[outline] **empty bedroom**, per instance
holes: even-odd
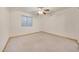
[[[79,52],[79,8],[77,7],[0,7],[0,51],[3,52]]]

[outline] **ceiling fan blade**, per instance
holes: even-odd
[[[49,12],[51,10],[47,9],[44,9],[44,11]]]
[[[44,12],[43,12],[44,15],[48,14]]]

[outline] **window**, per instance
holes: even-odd
[[[21,25],[24,26],[31,27],[32,25],[32,17],[28,16],[21,16],[21,21],[22,19],[21,23],[22,21]]]

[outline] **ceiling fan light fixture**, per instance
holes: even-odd
[[[38,14],[41,14],[39,15],[43,14],[43,11],[38,11]]]
[[[47,15],[48,14],[50,10],[47,8],[42,7],[38,7],[38,14],[41,15]]]

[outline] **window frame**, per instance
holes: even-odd
[[[32,18],[33,20],[32,16],[21,15],[21,26],[24,27],[32,27],[33,23]],[[23,17],[24,17],[28,18],[27,17],[31,18],[31,25],[25,24],[24,22],[25,20],[23,20]],[[25,23],[28,23],[29,22],[27,19],[28,22]],[[23,25],[23,23],[24,23],[24,24]]]

